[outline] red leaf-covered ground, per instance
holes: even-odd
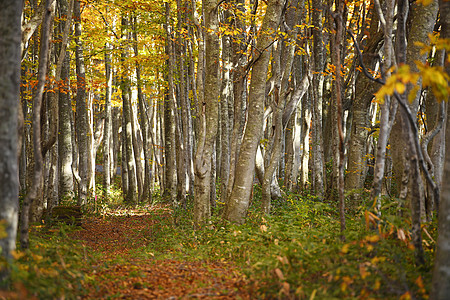
[[[161,207],[152,213],[144,212],[137,213],[128,211],[121,215],[112,215],[105,217],[90,218],[84,221],[81,230],[73,233],[72,237],[79,240],[86,248],[86,255],[95,255],[95,265],[86,266],[85,272],[89,275],[86,286],[87,294],[85,299],[94,299],[114,297],[121,299],[245,299],[251,299],[249,284],[236,267],[226,262],[206,262],[191,260],[187,261],[154,259],[149,255],[136,255],[136,251],[154,241],[152,238],[158,229],[158,219],[170,216],[170,210]]]

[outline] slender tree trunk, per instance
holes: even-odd
[[[229,180],[230,164],[230,122],[231,124],[229,109],[229,103],[232,103],[233,97],[232,72],[231,74],[232,66],[232,41],[230,35],[224,35],[222,38],[222,60],[223,64],[222,71],[222,79],[220,101],[220,146],[221,151],[220,160],[220,167],[218,171],[219,185],[219,194],[223,202],[225,202]],[[232,26],[232,15],[230,10],[225,10],[223,13],[223,22],[229,26]]]
[[[337,120],[338,150],[339,155],[337,156],[338,173],[337,171],[338,180],[337,185],[339,197],[340,226],[341,234],[341,238],[344,239],[344,232],[346,227],[345,212],[344,183],[344,142],[342,97],[344,93],[342,92],[341,71],[341,45],[343,41],[343,28],[345,24],[343,24],[344,2],[340,0],[336,0],[336,15],[334,18],[336,26],[336,33],[334,41],[335,47],[332,60],[334,63],[336,68],[335,79],[336,103]]]
[[[71,135],[72,129],[71,124],[72,104],[70,98],[69,87],[70,55],[65,55],[64,61],[61,74],[61,83],[59,95],[59,117],[58,146],[59,168],[59,191],[60,199],[71,198],[73,195],[74,185],[72,171],[72,140]]]
[[[10,270],[9,265],[12,261],[12,253],[15,249],[16,243],[19,203],[19,180],[18,155],[20,150],[19,123],[19,117],[22,113],[19,106],[20,94],[21,53],[20,48],[21,39],[20,34],[22,3],[21,1],[4,1],[0,3],[0,28],[2,28],[2,41],[0,45],[0,81],[2,84],[0,91],[0,112],[0,220],[4,221],[4,234],[0,239],[0,254],[2,259],[2,266],[0,268],[0,288],[3,288],[8,279]],[[4,258],[7,264],[3,264]]]
[[[177,101],[175,105],[177,147],[176,155],[177,159],[177,202],[183,206],[186,206],[186,191],[189,178],[188,167],[189,154],[190,142],[188,130],[189,126],[188,112],[190,105],[188,98],[188,92],[189,82],[186,68],[187,62],[186,54],[187,50],[187,42],[181,33],[184,31],[187,32],[186,23],[187,1],[177,0],[177,33],[177,41],[174,46],[176,62],[176,75],[178,80],[177,89]]]
[[[433,32],[438,10],[438,2],[432,0],[430,4],[425,6],[420,3],[411,3],[411,10],[404,18],[408,17],[408,24],[410,24],[407,37],[408,41],[407,46],[404,47],[404,62],[410,66],[411,72],[419,72],[415,61],[426,62],[426,54],[421,54],[422,47],[415,43],[429,44],[428,35]],[[400,110],[397,114],[391,133],[391,143],[393,166],[393,180],[397,195],[403,187],[401,185],[404,165],[407,163],[404,158],[404,153],[403,146],[406,141],[402,125],[401,114]],[[414,90],[415,94],[414,100],[409,104],[414,116],[416,116],[419,105],[419,101],[422,94],[421,88],[422,82],[420,78],[414,86],[417,90]],[[408,95],[413,88],[413,86],[408,86],[407,91]],[[408,195],[408,201],[412,200]]]
[[[105,115],[104,135],[103,148],[103,159],[104,181],[104,196],[106,201],[108,201],[110,197],[111,185],[111,167],[112,163],[111,150],[112,128],[111,96],[112,94],[112,71],[111,69],[110,46],[108,42],[105,46],[105,76],[106,80],[105,97],[105,109],[104,107]]]
[[[293,177],[294,171],[294,160],[295,150],[299,150],[297,146],[294,150],[295,144],[295,125],[297,117],[297,109],[289,120],[286,128],[285,137],[285,151],[286,153],[284,179],[284,183],[287,190],[292,192],[294,187],[296,186],[297,180],[297,176]]]
[[[224,218],[235,223],[243,223],[249,206],[255,167],[255,160],[257,147],[260,139],[263,133],[263,122],[266,77],[270,56],[270,51],[273,40],[273,36],[269,32],[277,30],[280,19],[283,4],[281,0],[269,0],[256,46],[256,55],[255,62],[253,66],[249,97],[248,117],[240,152],[236,167],[233,187]]]
[[[138,200],[139,202],[142,201],[142,197],[144,181],[144,168],[141,160],[146,158],[143,155],[141,130],[139,128],[139,123],[137,119],[136,107],[133,104],[131,98],[131,90],[129,90],[130,112],[130,118],[132,131],[132,135],[133,157],[135,161],[135,169],[137,186]]]
[[[373,95],[378,87],[368,78],[359,72],[355,85],[354,99],[352,105],[352,119],[350,133],[350,137],[348,149],[348,159],[347,174],[345,180],[345,191],[350,194],[351,203],[356,207],[361,200],[361,193],[364,187],[367,167],[367,142],[368,133],[367,128],[370,127],[370,106]],[[376,13],[372,13],[372,18],[369,30],[368,39],[363,51],[363,62],[366,67],[373,69],[374,65],[374,56],[378,48],[378,45],[381,40],[382,35],[378,33],[378,19]]]
[[[35,160],[32,184],[22,204],[20,236],[20,242],[22,249],[27,249],[29,246],[29,212],[33,201],[40,197],[39,192],[42,181],[43,161],[41,146],[41,108],[47,69],[49,45],[50,26],[53,12],[53,0],[47,0],[45,4],[45,12],[41,32],[41,42],[39,58],[38,82],[35,94],[33,96],[33,142],[34,162]],[[13,115],[17,117],[17,113]]]
[[[168,57],[166,63],[168,72],[167,76],[168,82],[168,90],[165,97],[164,106],[164,149],[165,163],[164,161],[165,169],[164,167],[165,173],[163,198],[172,203],[176,200],[176,184],[177,180],[176,167],[175,138],[175,106],[174,108],[175,100],[175,95],[173,79],[174,77],[173,73],[174,67],[173,58],[172,31],[170,23],[170,4],[166,2],[166,21],[165,28],[167,37],[166,42],[166,53]]]
[[[320,198],[324,196],[325,180],[324,162],[325,162],[323,146],[322,123],[322,107],[323,85],[324,79],[323,75],[324,61],[324,52],[322,28],[322,17],[324,5],[322,0],[313,0],[312,24],[314,25],[313,34],[313,56],[311,59],[313,63],[313,73],[310,79],[313,87],[312,102],[312,124],[311,128],[312,134],[312,143],[311,147],[312,153],[313,166],[312,175],[313,173],[312,184],[313,190],[318,197]]]
[[[272,197],[271,188],[273,184],[276,171],[283,156],[282,152],[285,128],[291,115],[296,105],[303,95],[295,95],[293,100],[294,104],[286,105],[287,96],[289,93],[289,81],[291,74],[295,51],[295,45],[290,41],[297,38],[298,29],[297,25],[300,15],[301,10],[297,10],[298,1],[290,1],[289,8],[286,13],[286,20],[287,28],[292,28],[292,31],[286,32],[288,38],[279,44],[280,49],[274,54],[279,57],[274,59],[275,65],[272,71],[274,74],[274,102],[272,103],[273,111],[273,122],[272,127],[274,128],[273,139],[269,143],[273,145],[269,164],[265,170],[262,188],[262,198],[263,208],[266,213],[270,213],[270,202]],[[304,84],[297,88],[304,93],[306,90]]]
[[[127,16],[122,16],[122,26],[125,31],[123,34],[124,43],[122,46],[122,55],[121,53],[122,65],[121,84],[123,107],[123,121],[124,126],[122,130],[124,131],[124,140],[121,142],[125,143],[125,150],[126,164],[128,179],[128,185],[125,197],[126,202],[132,205],[136,205],[138,202],[138,188],[136,164],[133,141],[133,135],[134,133],[132,124],[133,120],[132,106],[130,96],[131,93],[130,88],[129,70],[125,65],[126,60],[128,59],[127,39],[128,29],[127,31],[128,23]]]
[[[447,112],[448,103],[443,101],[439,104],[433,93],[428,93],[425,99],[426,123],[427,133],[423,136],[421,144],[425,158],[426,156],[427,166],[431,174],[440,190],[441,187],[443,176],[445,149],[445,139]],[[432,211],[437,208],[432,195],[433,192],[428,185],[426,192],[426,197],[425,206],[427,218],[430,219],[432,215]],[[443,66],[445,51],[442,50],[437,52],[434,61],[436,65]]]
[[[232,44],[232,72],[233,110],[232,120],[233,124],[231,132],[230,157],[230,165],[226,196],[225,200],[228,201],[232,191],[234,182],[236,164],[239,153],[242,136],[243,120],[245,119],[244,104],[246,100],[246,79],[244,67],[244,63],[246,59],[246,55],[240,53],[245,50],[245,43],[242,43],[245,39],[243,21],[238,18],[234,18],[233,20],[235,27],[240,33],[235,37],[236,39]],[[235,1],[236,9],[239,13],[234,14],[244,13],[244,1],[242,0]]]
[[[210,201],[211,191],[211,161],[214,149],[214,144],[216,140],[218,125],[218,103],[220,90],[219,79],[219,70],[220,50],[219,39],[217,33],[219,29],[218,10],[218,0],[203,0],[202,4],[206,29],[204,33],[205,41],[205,79],[203,89],[203,102],[199,103],[198,111],[199,113],[199,132],[197,138],[197,147],[195,155],[194,170],[195,177],[194,184],[194,221],[198,227],[207,220],[211,215]]]
[[[439,300],[447,299],[450,294],[450,213],[450,118],[448,117],[450,114],[450,104],[447,107],[447,116],[445,134],[445,146],[446,150],[445,155],[444,171],[442,183],[442,194],[439,206],[438,233],[437,245],[434,266],[430,299]],[[441,38],[450,38],[450,18],[441,18]],[[450,1],[439,0],[439,8],[441,16],[450,16]],[[445,67],[445,71],[450,75],[450,66],[448,63]],[[446,99],[448,103],[450,99]]]
[[[308,174],[310,161],[310,136],[312,115],[311,112],[311,97],[313,92],[312,90],[312,86],[310,86],[308,95],[304,97],[302,101],[301,122],[301,136],[300,141],[302,146],[301,163],[300,180],[302,189],[306,189],[309,183],[309,178]],[[309,77],[306,74],[305,77]]]
[[[379,203],[379,198],[385,170],[385,164],[386,148],[391,128],[390,116],[391,110],[391,101],[390,97],[385,97],[384,103],[381,104],[380,127],[374,170],[374,176],[372,188],[372,197]],[[392,36],[393,25],[394,1],[392,0],[386,0],[386,15],[382,12],[379,1],[375,0],[375,5],[377,9],[378,16],[382,25],[384,34],[384,52],[385,60],[383,63],[383,70],[389,70],[392,64],[393,56],[393,48],[391,36]],[[396,108],[394,104],[395,109],[391,111],[395,116]],[[390,72],[387,72],[386,76],[390,76]]]
[[[85,66],[83,52],[83,43],[81,39],[81,19],[80,4],[79,0],[75,0],[74,6],[75,28],[76,52],[77,91],[76,100],[76,130],[78,150],[78,171],[80,178],[78,196],[78,205],[86,205],[88,194],[88,187],[90,182],[88,164],[89,154],[89,142],[88,140],[89,126],[88,105],[86,97],[86,91]]]
[[[141,198],[145,201],[151,202],[151,194],[150,183],[152,179],[152,172],[150,164],[150,160],[151,160],[149,148],[148,137],[149,126],[148,123],[149,121],[146,113],[145,102],[146,100],[142,90],[141,69],[139,62],[136,62],[136,76],[137,82],[138,100],[138,104],[140,119],[140,126],[142,130],[144,158],[144,177],[143,181],[142,194]],[[136,27],[137,23],[136,16],[133,20],[133,28],[134,26],[133,35],[134,42],[133,46],[134,52],[135,57],[138,57],[138,44]]]

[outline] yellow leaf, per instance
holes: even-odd
[[[18,250],[13,250],[11,253],[14,259],[17,260],[21,258],[25,255],[24,252],[16,251]]]
[[[374,290],[379,290],[379,289],[381,285],[380,279],[377,279],[374,285]]]
[[[423,5],[423,6],[427,6],[433,2],[433,0],[417,0],[417,3],[419,3]]]
[[[317,289],[314,289],[310,296],[309,300],[314,300],[315,296],[317,292]]]
[[[395,89],[399,94],[403,94],[405,92],[406,88],[406,87],[403,83],[399,82],[396,82],[395,85]]]
[[[342,247],[341,252],[345,254],[348,253],[350,245],[351,244],[346,244]]]
[[[399,299],[402,300],[411,300],[412,298],[410,293],[409,291],[405,293],[401,296],[400,297]]]
[[[372,235],[370,236],[366,236],[365,239],[366,241],[371,242],[378,242],[380,239],[381,238],[377,235]]]
[[[267,226],[265,225],[261,225],[260,228],[261,232],[266,232],[267,230]]]
[[[370,275],[370,271],[369,273],[366,268],[363,264],[360,264],[359,268],[360,274],[362,279],[364,279],[368,276]]]

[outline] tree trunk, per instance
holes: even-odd
[[[258,144],[263,132],[263,124],[265,91],[266,77],[270,56],[271,45],[273,41],[273,37],[269,32],[277,30],[280,19],[283,4],[281,0],[270,0],[268,3],[256,47],[257,50],[252,72],[249,96],[248,117],[240,152],[236,167],[233,188],[228,202],[226,212],[224,218],[235,223],[243,223],[249,206],[254,174],[256,152]]]
[[[408,33],[408,42],[405,51],[405,58],[404,62],[410,66],[411,72],[419,72],[415,61],[426,62],[426,54],[421,54],[422,46],[415,44],[418,43],[429,44],[428,34],[432,33],[436,20],[438,9],[437,1],[432,1],[430,4],[425,6],[420,3],[412,3],[411,6],[408,19],[408,24],[411,24]],[[393,166],[393,179],[394,185],[397,189],[397,195],[401,189],[402,176],[405,163],[403,146],[406,140],[403,133],[404,129],[401,125],[403,123],[400,119],[400,112],[398,112],[391,133],[391,143]],[[417,90],[414,99],[410,105],[413,115],[416,116],[422,91],[421,90],[422,80],[420,79],[414,86]],[[413,87],[409,86],[407,90],[408,95]],[[408,197],[408,201],[412,200]]]
[[[121,84],[123,107],[123,121],[124,126],[122,130],[124,131],[124,140],[122,141],[125,145],[126,168],[127,168],[128,181],[127,192],[125,196],[125,201],[132,205],[136,205],[138,202],[138,187],[135,155],[134,151],[133,138],[134,133],[132,124],[133,120],[132,106],[130,96],[131,92],[130,87],[129,71],[125,64],[128,58],[127,39],[128,29],[127,31],[128,23],[127,17],[123,16],[122,18],[123,36],[124,42],[122,46],[121,60],[122,64]]]
[[[312,115],[311,112],[311,98],[313,93],[311,85],[308,90],[309,90],[308,95],[302,99],[302,106],[301,117],[300,119],[302,123],[300,124],[301,128],[301,133],[300,140],[302,152],[301,153],[300,181],[302,189],[306,189],[310,183],[308,174],[310,161],[310,136]],[[304,76],[308,77],[307,75]]]
[[[379,199],[384,175],[385,167],[386,148],[391,128],[390,115],[391,113],[395,115],[396,107],[394,104],[391,112],[391,101],[390,97],[385,97],[384,101],[381,105],[380,128],[374,170],[374,177],[372,187],[372,198],[376,200],[378,204],[381,203]],[[383,71],[388,70],[392,66],[393,56],[393,48],[391,36],[392,36],[394,7],[395,1],[391,0],[386,0],[386,14],[384,15],[381,10],[378,0],[375,0],[378,16],[382,23],[384,35],[384,53],[385,59],[383,63]],[[386,78],[391,74],[387,71]]]
[[[232,67],[232,38],[228,35],[224,35],[222,38],[222,59],[223,63],[222,72],[222,79],[220,101],[220,146],[221,151],[220,160],[220,167],[217,173],[219,181],[219,194],[222,202],[225,202],[229,180],[230,164],[230,124],[231,122],[229,110],[229,104],[233,102]],[[228,26],[232,26],[232,14],[228,9],[223,12],[223,22]]]
[[[211,191],[211,161],[214,149],[214,144],[216,139],[218,124],[218,103],[220,91],[219,78],[219,70],[220,50],[219,39],[217,33],[219,29],[218,10],[218,0],[203,0],[202,4],[206,29],[204,33],[205,41],[205,79],[203,88],[198,92],[203,93],[203,102],[199,103],[198,111],[199,125],[199,132],[197,138],[197,147],[195,155],[194,168],[195,179],[194,182],[194,221],[198,227],[207,220],[211,215],[210,201]]]
[[[73,197],[74,185],[72,171],[72,139],[71,134],[72,130],[71,123],[72,105],[70,97],[69,89],[70,55],[65,55],[61,73],[61,84],[59,94],[59,117],[58,146],[59,168],[59,196],[61,200]]]
[[[226,196],[224,202],[228,202],[233,187],[237,160],[239,154],[245,117],[245,113],[244,108],[246,100],[246,79],[244,65],[247,58],[246,54],[241,54],[246,48],[245,43],[241,43],[245,40],[245,31],[244,22],[239,18],[234,18],[233,21],[239,33],[236,37],[232,44],[232,71],[233,113],[231,118],[233,123],[231,132],[230,155],[230,165],[228,182]],[[236,0],[236,14],[244,13],[244,0]],[[224,208],[226,210],[228,205]]]
[[[103,160],[104,182],[104,197],[107,202],[110,198],[111,184],[111,173],[112,159],[111,155],[112,125],[111,99],[112,91],[112,76],[110,50],[110,46],[108,42],[105,46],[105,75],[106,79],[105,98],[105,106],[104,110],[105,114],[104,137],[103,146]]]
[[[172,204],[176,199],[176,183],[177,179],[176,168],[175,137],[175,109],[174,107],[175,101],[173,77],[173,72],[174,68],[173,61],[172,29],[170,23],[170,4],[166,2],[166,21],[165,28],[167,37],[166,44],[166,53],[168,58],[166,62],[167,66],[167,70],[168,90],[165,96],[164,105],[164,155],[165,159],[164,163],[165,167],[165,173],[163,197]]]
[[[0,45],[0,81],[2,84],[0,90],[0,135],[0,220],[4,221],[4,228],[2,236],[0,239],[0,256],[7,262],[0,267],[0,288],[3,288],[8,279],[10,270],[9,265],[12,261],[12,251],[15,251],[16,242],[19,202],[19,180],[18,157],[20,149],[19,125],[18,116],[22,113],[19,106],[20,92],[21,57],[20,46],[21,41],[20,36],[22,5],[21,1],[4,1],[0,3],[0,28],[2,28],[2,41]]]
[[[86,90],[85,67],[83,52],[83,43],[81,39],[81,19],[80,4],[79,0],[75,0],[74,6],[75,28],[76,52],[77,91],[76,100],[76,130],[78,150],[78,171],[80,178],[78,194],[78,205],[86,205],[88,194],[88,187],[90,182],[88,164],[88,156],[90,155],[88,138],[89,129],[88,104],[86,98]]]
[[[295,44],[291,41],[297,38],[298,29],[297,25],[300,15],[301,10],[297,9],[298,1],[290,1],[289,8],[286,12],[286,20],[287,28],[292,28],[292,31],[285,31],[288,38],[279,44],[279,50],[273,53],[278,57],[274,57],[274,70],[272,70],[274,78],[273,103],[272,102],[273,111],[273,122],[272,127],[274,128],[273,139],[268,142],[273,145],[271,153],[270,161],[265,171],[262,187],[262,198],[263,208],[266,213],[270,213],[270,202],[272,197],[271,188],[276,170],[282,157],[282,142],[284,139],[285,128],[294,108],[303,95],[306,90],[305,85],[300,85],[296,91],[300,90],[304,93],[300,95],[294,95],[293,103],[291,106],[285,104],[290,91],[289,86],[289,81],[295,53]],[[287,112],[287,116],[283,115]]]
[[[341,239],[345,239],[344,232],[346,227],[345,212],[344,183],[344,150],[343,113],[342,97],[344,94],[342,90],[341,69],[341,52],[343,40],[344,15],[344,2],[341,0],[336,0],[336,9],[334,19],[336,26],[336,34],[334,37],[334,46],[332,60],[336,68],[335,71],[335,82],[334,82],[336,94],[337,134],[336,141],[338,145],[337,149],[338,155],[334,156],[337,158],[337,186],[339,198],[340,225],[341,235]]]
[[[324,61],[324,52],[322,28],[322,19],[323,7],[324,5],[322,0],[313,0],[312,3],[313,7],[312,20],[312,24],[314,25],[313,34],[313,57],[311,58],[313,65],[313,74],[310,79],[313,87],[312,102],[312,124],[311,129],[312,133],[312,145],[311,145],[313,165],[312,172],[312,187],[315,194],[320,198],[324,197],[325,179],[324,161],[325,162],[323,146],[322,123],[322,107],[323,85],[324,79],[323,75]]]
[[[22,249],[27,249],[29,246],[29,237],[28,233],[29,225],[29,212],[33,201],[40,197],[39,192],[42,181],[43,161],[41,146],[41,108],[47,70],[49,44],[50,26],[53,13],[53,0],[47,0],[45,6],[45,10],[44,19],[41,30],[41,42],[39,58],[38,82],[35,94],[33,96],[33,142],[34,162],[35,160],[32,184],[23,202],[22,206],[20,235],[20,242]]]
[[[450,124],[450,118],[448,117],[450,113],[450,105],[448,105],[445,135],[445,145],[446,149],[442,187],[441,201],[439,206],[438,227],[438,235],[432,282],[432,287],[430,295],[430,299],[439,300],[447,299],[450,294],[450,207]],[[441,38],[450,38],[450,18],[446,17],[441,18]],[[441,0],[439,2],[440,16],[450,16],[450,2]],[[444,70],[449,74],[450,72],[450,67],[448,62]],[[448,103],[450,99],[446,99]]]
[[[350,194],[350,198],[355,208],[361,200],[361,193],[363,189],[366,175],[367,157],[367,140],[370,117],[369,113],[370,109],[371,100],[378,86],[363,74],[359,73],[355,83],[354,99],[352,105],[352,119],[350,133],[350,137],[348,149],[348,160],[347,173],[345,183],[345,191]],[[378,32],[378,20],[376,13],[372,13],[372,18],[368,35],[368,39],[363,51],[364,55],[363,60],[364,65],[370,69],[374,69],[374,60],[375,54],[378,49],[378,45],[382,37]]]
[[[138,61],[136,63],[136,77],[137,81],[138,101],[139,114],[140,126],[142,130],[142,134],[144,147],[143,146],[144,156],[144,177],[143,182],[142,193],[141,197],[143,201],[151,202],[151,192],[150,185],[152,178],[152,172],[151,168],[150,163],[151,158],[149,149],[150,145],[148,141],[148,137],[149,127],[148,122],[149,122],[146,111],[145,102],[146,100],[142,91],[141,67]],[[133,38],[134,42],[133,44],[134,54],[137,58],[139,54],[138,49],[138,41],[136,27],[137,23],[136,16],[133,19]]]

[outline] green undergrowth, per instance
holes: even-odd
[[[343,241],[340,230],[337,204],[321,202],[308,195],[290,195],[285,199],[273,203],[273,212],[269,217],[259,211],[258,190],[255,188],[255,197],[249,211],[246,223],[242,225],[229,224],[220,218],[222,203],[215,208],[213,218],[201,228],[194,230],[191,207],[175,209],[170,213],[162,213],[148,210],[155,222],[142,244],[146,246],[131,250],[127,256],[110,263],[116,264],[130,260],[151,262],[156,259],[166,259],[202,261],[206,264],[219,261],[231,262],[250,280],[249,289],[255,292],[255,299],[427,299],[431,281],[431,272],[436,233],[435,222],[423,225],[423,237],[426,263],[422,266],[415,266],[414,248],[411,244],[408,219],[397,216],[397,206],[392,204],[392,200],[384,199],[381,216],[369,208],[361,207],[349,209],[346,217],[347,227]],[[16,260],[12,266],[12,289],[16,291],[16,299],[29,298],[33,295],[40,299],[54,299],[58,298],[73,299],[86,294],[85,283],[90,280],[84,272],[101,261],[101,254],[82,247],[80,243],[69,238],[68,233],[77,227],[54,223],[52,226],[35,226],[30,234],[30,249],[26,251],[16,251],[15,256]]]
[[[392,205],[386,206],[385,216],[381,213],[381,220],[375,213],[360,207],[347,216],[347,228],[344,235],[346,240],[341,239],[337,206],[297,195],[291,195],[288,200],[275,203],[273,215],[265,216],[255,209],[259,204],[254,202],[244,225],[235,225],[223,222],[217,213],[208,225],[194,231],[190,210],[176,210],[170,218],[163,219],[159,224],[158,237],[138,254],[149,253],[154,257],[210,261],[230,261],[236,264],[252,283],[252,288],[260,299],[353,299],[426,299],[430,288],[435,229],[432,224],[424,224],[424,244],[426,264],[420,267],[415,265],[414,252],[409,231],[409,224],[388,210]]]
[[[76,241],[71,240],[67,234],[77,228],[63,223],[59,223],[52,226],[39,225],[32,227],[30,234],[30,248],[24,251],[16,251],[14,254],[15,261],[11,266],[11,288],[14,292],[10,296],[11,299],[51,299],[74,299],[79,295],[83,293],[83,285],[84,277],[83,268],[88,264],[90,259],[86,250]]]

